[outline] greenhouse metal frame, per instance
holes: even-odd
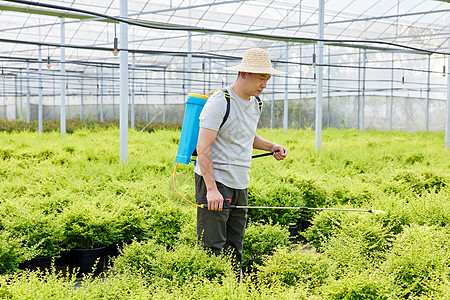
[[[192,0],[147,0],[125,1],[59,0],[44,2],[5,0],[0,2],[0,40],[3,50],[1,56],[0,119],[32,121],[50,119],[61,120],[61,135],[65,134],[65,119],[121,120],[121,156],[125,161],[128,123],[133,129],[135,122],[181,122],[186,98],[190,92],[203,93],[232,84],[236,74],[223,71],[224,67],[236,64],[248,48],[261,47],[269,52],[276,68],[288,72],[283,76],[274,76],[262,96],[265,106],[259,126],[273,128],[312,128],[316,130],[316,152],[320,147],[320,132],[323,127],[418,131],[446,131],[446,149],[449,145],[449,90],[450,6],[449,1],[423,0],[365,0],[296,0],[230,0],[214,1]],[[116,41],[119,55],[112,54]]]

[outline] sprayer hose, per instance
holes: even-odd
[[[197,207],[202,208],[202,206],[195,203],[189,200],[182,195],[181,194],[177,189],[176,185],[175,176],[178,165],[178,163],[176,163],[175,168],[173,174],[173,180],[174,188],[177,194],[183,199],[190,204]]]

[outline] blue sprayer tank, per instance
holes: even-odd
[[[198,138],[199,132],[199,117],[204,105],[208,99],[208,96],[198,94],[190,93],[187,99],[181,134],[179,144],[178,151],[174,162],[188,164],[191,162],[191,157],[197,145]]]

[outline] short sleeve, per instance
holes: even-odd
[[[226,107],[227,105],[226,100],[224,95],[222,91],[217,91],[211,96],[205,104],[200,115],[200,127],[217,131],[219,130],[226,112]]]

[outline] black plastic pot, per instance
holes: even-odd
[[[297,219],[297,226],[300,231],[304,231],[313,224],[309,221],[309,220],[301,218]]]
[[[104,271],[105,257],[105,251],[106,247],[99,247],[101,248],[89,249],[71,249],[71,261],[70,268],[79,268],[79,272],[78,275],[84,274],[93,273],[93,275],[98,275]]]
[[[106,268],[110,267],[110,266],[112,263],[112,259],[116,257],[120,254],[120,250],[119,249],[123,248],[123,247],[125,243],[123,242],[118,242],[107,246],[105,250],[105,264]]]
[[[58,256],[55,260],[55,265],[58,266],[67,266],[70,264],[71,252],[70,250],[64,250],[66,251],[61,251],[59,257]]]
[[[296,237],[298,234],[298,230],[297,225],[289,225],[288,229],[290,234],[290,237]]]
[[[46,256],[42,257],[37,257],[20,264],[18,268],[25,269],[33,270],[42,269],[40,270],[48,269],[51,267],[52,257],[50,256]]]

